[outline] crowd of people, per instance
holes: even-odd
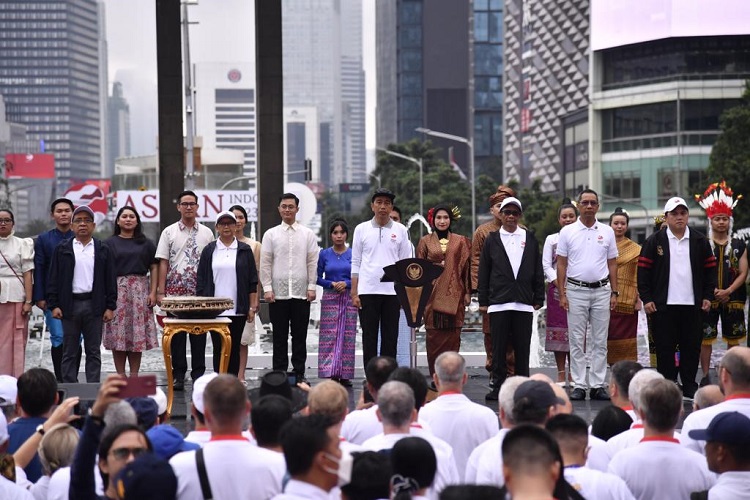
[[[197,220],[199,197],[189,190],[179,194],[177,208],[181,218],[163,231],[156,246],[144,236],[138,210],[125,206],[117,212],[114,235],[102,242],[94,236],[94,212],[63,198],[50,205],[56,227],[33,240],[13,236],[13,212],[0,209],[0,395],[5,417],[0,423],[0,451],[6,448],[13,460],[0,481],[9,498],[321,498],[657,498],[749,498],[750,460],[750,349],[739,345],[746,337],[745,305],[748,264],[745,244],[732,236],[732,213],[737,202],[728,186],[717,183],[695,198],[708,215],[708,236],[688,227],[688,204],[680,197],[669,198],[664,208],[664,226],[639,245],[628,238],[630,214],[618,207],[606,223],[599,221],[600,197],[591,188],[562,203],[557,213],[561,230],[541,244],[523,223],[524,204],[510,187],[502,186],[488,199],[492,220],[478,227],[471,239],[452,231],[460,211],[441,203],[427,213],[431,232],[413,247],[391,191],[379,187],[371,197],[372,218],[351,229],[347,221],[335,218],[327,229],[333,246],[320,250],[315,234],[296,220],[300,199],[288,192],[279,199],[280,224],[267,230],[259,243],[243,235],[248,213],[240,205],[217,214],[215,233]],[[118,394],[140,370],[141,353],[158,345],[153,308],[167,297],[231,297],[234,307],[221,315],[230,319],[231,348],[227,374],[219,375],[220,336],[214,333],[213,373],[205,374],[205,336],[178,334],[171,343],[175,391],[184,390],[188,373],[186,342],[190,338],[193,431],[185,437],[168,424],[164,395],[123,401]],[[418,370],[397,365],[408,331],[394,283],[383,279],[384,268],[412,256],[443,269],[423,303],[429,380]],[[498,402],[498,415],[462,394],[468,378],[460,350],[465,311],[475,293],[481,310],[490,390],[484,399]],[[269,308],[273,339],[272,370],[248,396],[245,378],[248,345],[254,341],[261,296]],[[33,303],[45,312],[51,334],[53,371],[24,368],[26,332]],[[82,361],[88,384],[101,381],[100,345],[112,351],[117,373],[106,377],[87,415],[76,398],[61,399],[56,384],[77,382]],[[555,354],[557,381],[529,374],[533,312],[547,305],[546,349]],[[307,333],[317,287],[322,286],[318,378],[327,379],[311,388],[307,378]],[[358,321],[361,328],[366,383],[355,411],[349,412]],[[637,363],[638,312],[646,312],[655,358],[649,370]],[[590,424],[572,414],[571,400],[612,401]],[[730,349],[716,368],[717,385],[710,379],[710,360],[719,325]],[[695,409],[678,432],[684,401],[693,401]],[[82,432],[69,431],[76,420]],[[438,395],[428,404],[429,389]]]

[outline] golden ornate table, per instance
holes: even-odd
[[[219,373],[226,373],[228,369],[229,357],[232,344],[229,327],[231,320],[225,317],[218,317],[214,319],[188,319],[168,318],[164,319],[164,323],[162,339],[162,347],[165,363],[167,378],[167,417],[171,416],[174,395],[172,361],[171,344],[173,335],[184,332],[190,335],[205,335],[212,331],[220,334],[222,340]]]

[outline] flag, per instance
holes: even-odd
[[[453,170],[456,171],[462,180],[467,180],[467,177],[455,160],[454,155],[454,148],[450,146],[448,150],[449,158],[449,162]]]

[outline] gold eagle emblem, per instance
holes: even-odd
[[[406,270],[408,276],[411,280],[415,281],[419,280],[422,276],[424,271],[421,265],[414,263],[408,266]]]

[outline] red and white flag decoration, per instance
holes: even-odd
[[[462,180],[467,180],[467,177],[455,160],[454,153],[454,148],[449,146],[448,152],[449,158],[449,162],[454,171],[456,171]]]

